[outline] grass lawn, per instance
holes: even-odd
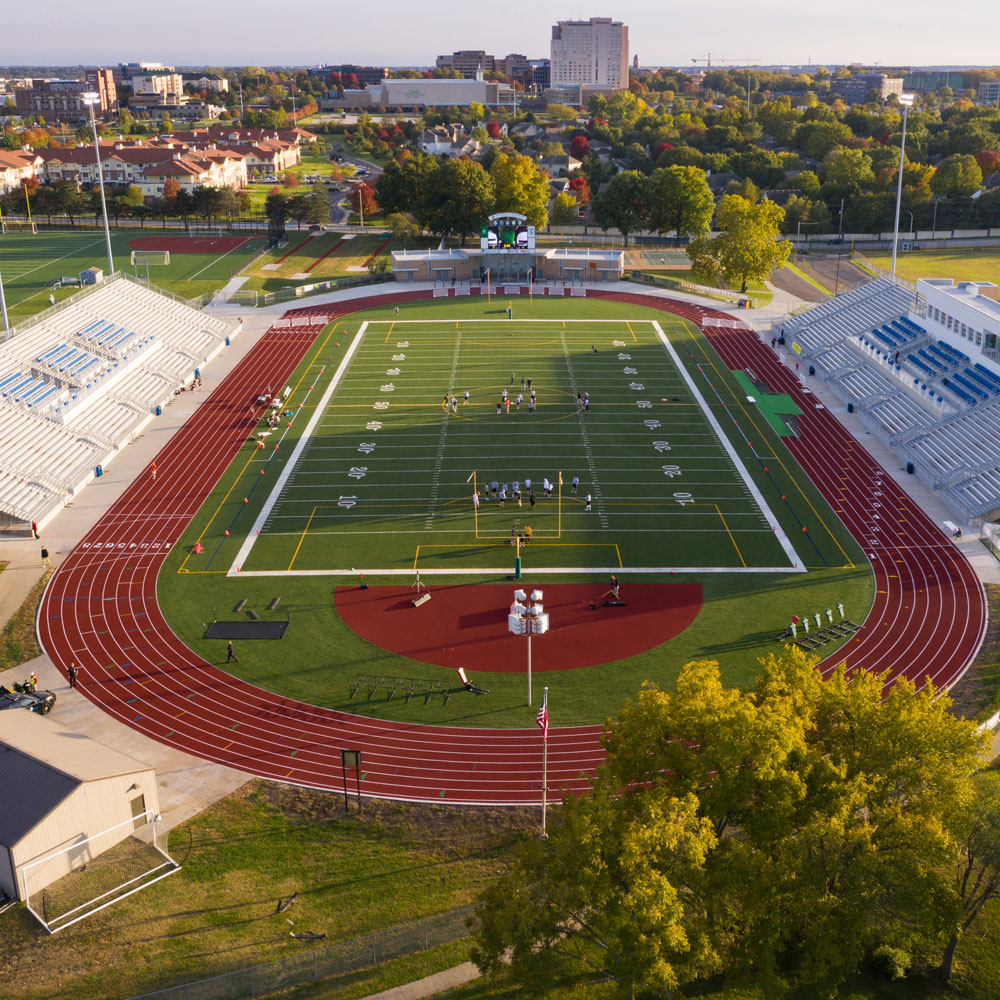
[[[250,277],[242,286],[244,290],[273,291],[291,286],[328,280],[339,277],[367,273],[366,262],[374,255],[384,255],[401,246],[399,242],[383,236],[381,232],[372,234],[334,233],[312,233],[289,230],[287,246],[263,255],[244,273]],[[427,238],[409,243],[408,248],[438,245],[434,239]]]
[[[913,281],[923,278],[951,278],[957,281],[991,281],[1000,284],[1000,248],[989,247],[985,248],[971,248],[947,252],[931,251],[914,251],[897,254],[896,272],[898,276]],[[891,266],[891,254],[872,253],[865,255],[874,263],[888,270]],[[996,298],[995,290],[990,296]]]
[[[12,324],[49,306],[49,282],[62,276],[75,277],[86,267],[95,266],[107,270],[107,254],[104,234],[98,230],[82,230],[3,235],[0,239],[0,272],[3,276],[6,298]],[[166,266],[150,265],[149,276],[152,283],[184,298],[191,298],[218,290],[228,279],[230,271],[262,245],[264,240],[250,239],[239,249],[226,254],[201,254],[171,253],[171,263]],[[136,269],[130,263],[130,241],[149,236],[181,237],[177,230],[163,231],[151,224],[143,231],[111,232],[112,252],[116,269],[133,275]],[[50,291],[58,301],[76,292],[78,288],[68,287]]]
[[[716,287],[721,290],[738,291],[738,288],[728,288],[717,279],[707,280],[703,277],[695,274],[691,268],[672,267],[667,269],[661,269],[653,267],[645,272],[652,275],[676,281],[682,281],[709,287]],[[747,295],[751,296],[760,307],[771,302],[772,294],[763,282],[748,282]],[[705,293],[706,297],[712,298],[711,294]],[[732,301],[729,297],[725,301]]]
[[[537,810],[477,810],[364,801],[364,814],[344,817],[341,797],[254,781],[170,834],[170,853],[183,867],[169,878],[50,938],[22,905],[0,916],[0,938],[4,943],[0,967],[3,996],[9,1000],[101,1000],[132,995],[301,954],[467,906],[503,867],[510,844],[537,823]],[[389,974],[399,983],[466,959],[463,945],[396,963],[396,969],[348,976],[337,996],[364,996]],[[327,933],[323,941],[294,940],[289,931]],[[277,901],[299,892],[293,909],[277,915]]]
[[[280,595],[276,617],[290,621],[278,658],[269,643],[246,643],[236,670],[249,681],[311,703],[384,717],[441,724],[524,726],[522,679],[520,673],[489,674],[490,699],[471,712],[465,701],[349,699],[349,685],[358,672],[440,679],[451,671],[375,648],[346,627],[333,607],[333,586],[358,582],[351,567],[365,566],[366,582],[399,584],[412,578],[379,576],[377,569],[463,568],[468,575],[435,574],[433,583],[503,582],[504,575],[479,567],[511,566],[510,520],[526,520],[529,510],[484,501],[475,516],[467,477],[476,469],[481,490],[485,481],[565,476],[562,492],[540,502],[532,518],[537,535],[523,561],[532,583],[604,581],[619,565],[663,568],[624,579],[700,583],[703,608],[689,628],[659,648],[612,664],[547,674],[562,725],[601,722],[648,678],[670,686],[685,661],[720,658],[731,683],[748,684],[790,617],[845,603],[848,617],[861,621],[872,603],[872,579],[863,555],[788,453],[780,438],[692,326],[663,313],[627,306],[627,325],[620,304],[548,299],[515,303],[515,314],[555,323],[498,324],[507,304],[468,299],[411,304],[366,315],[374,321],[325,407],[287,486],[278,496],[244,565],[269,575],[236,575],[233,561],[339,362],[362,325],[359,317],[324,331],[290,382],[292,422],[269,437],[264,451],[245,445],[169,557],[157,587],[171,627],[202,657],[220,663],[221,642],[203,639],[205,621],[227,617],[240,600],[261,611]],[[539,412],[496,416],[496,400],[513,370],[532,374],[539,397]],[[441,395],[467,388],[473,401],[446,417]],[[676,350],[680,368],[651,333],[650,318],[660,321]],[[593,409],[584,417],[576,411],[576,386],[593,394]],[[746,479],[737,473],[709,415],[746,467]],[[796,556],[786,555],[771,528],[771,517],[794,544]],[[597,511],[583,512],[582,494],[600,484]],[[760,462],[750,454],[732,420],[751,434]],[[568,491],[573,474],[581,476],[581,493]],[[753,490],[771,511],[764,515]],[[206,551],[190,554],[197,539]],[[547,576],[546,567],[568,570]]]

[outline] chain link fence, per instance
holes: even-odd
[[[410,924],[222,975],[132,997],[127,1000],[243,1000],[260,997],[275,991],[356,971],[466,937],[472,933],[478,904],[466,907]]]

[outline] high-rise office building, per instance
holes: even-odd
[[[626,90],[629,84],[628,63],[629,58],[628,29],[623,23],[602,17],[595,17],[585,21],[560,21],[552,28],[551,51],[551,86],[555,88],[582,85],[596,85],[614,90]]]

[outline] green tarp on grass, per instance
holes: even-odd
[[[732,374],[746,394],[753,397],[759,410],[774,430],[781,436],[791,436],[793,432],[781,417],[785,416],[797,416],[802,414],[801,410],[788,394],[769,394],[761,392],[755,387],[744,371],[735,369]]]

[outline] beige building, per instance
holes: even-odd
[[[532,283],[587,284],[622,280],[626,256],[622,250],[601,250],[585,248],[558,248],[513,254],[484,251],[477,248],[453,249],[406,250],[392,251],[392,273],[399,282],[428,282],[481,285],[485,294],[487,279],[495,286],[506,284],[526,284],[530,270]]]
[[[156,95],[165,100],[172,97],[179,99],[183,97],[183,79],[181,74],[168,69],[158,69],[135,74],[131,78],[133,93],[138,96],[147,95]]]
[[[628,62],[629,58],[628,28],[623,23],[604,17],[593,17],[586,21],[559,21],[552,29],[551,50],[550,85],[554,89],[588,85],[594,85],[619,90],[627,89],[629,84]]]
[[[93,69],[86,71],[84,80],[32,79],[29,87],[19,87],[13,92],[18,115],[40,115],[49,121],[83,121],[89,117],[89,107],[83,102],[83,94],[87,92],[97,92],[100,102],[95,106],[95,113],[98,117],[109,118],[117,106],[117,92],[111,69]]]
[[[0,726],[0,773],[4,778],[4,804],[0,812],[0,889],[11,897],[24,900],[61,877],[88,864],[100,854],[136,833],[159,811],[155,772],[150,766],[73,731],[55,721],[27,712],[7,711]]]
[[[23,182],[36,176],[43,164],[42,158],[33,152],[0,150],[0,196],[20,189]]]

